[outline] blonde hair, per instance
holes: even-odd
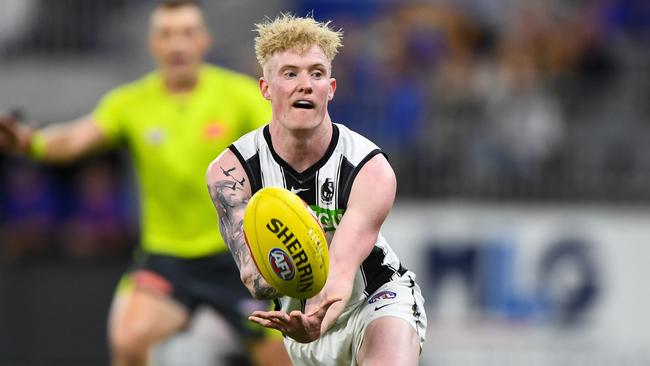
[[[332,62],[339,49],[342,45],[342,30],[334,30],[329,27],[331,21],[323,22],[319,22],[311,17],[297,17],[286,13],[282,13],[273,20],[267,18],[266,22],[255,25],[258,35],[255,39],[255,51],[258,62],[263,68],[266,63],[275,53],[297,48],[303,53],[314,44],[320,47],[329,61]]]

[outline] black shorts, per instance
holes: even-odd
[[[263,328],[255,325],[246,318],[255,310],[264,310],[268,302],[254,300],[240,279],[239,271],[230,253],[226,253],[192,259],[187,259],[170,256],[145,253],[139,253],[130,272],[136,286],[169,296],[186,308],[191,313],[200,305],[209,305],[215,310],[239,333],[246,339],[253,339],[261,337],[264,333]]]

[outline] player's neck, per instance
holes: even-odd
[[[304,131],[292,131],[284,128],[278,123],[271,123],[270,128],[271,136],[274,149],[279,156],[298,172],[302,172],[312,166],[324,156],[331,141],[333,130],[332,124],[328,115],[316,129]]]

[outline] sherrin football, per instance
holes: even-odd
[[[284,295],[300,299],[307,299],[317,294],[323,287],[327,279],[329,264],[328,249],[323,229],[304,201],[296,195],[281,187],[264,187],[252,196],[246,207],[243,222],[244,234],[252,257],[260,273],[269,284]]]

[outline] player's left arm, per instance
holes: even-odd
[[[335,303],[331,306],[324,318],[321,327],[321,333],[325,332],[339,317],[349,300],[352,292],[355,276],[361,265],[371,252],[377,240],[381,227],[394,203],[396,191],[396,178],[393,170],[384,155],[378,153],[364,165],[358,174],[353,184],[346,210],[336,231],[329,248],[330,264],[328,279],[324,288],[316,298],[309,300],[317,303],[324,298],[340,298],[344,300]]]

